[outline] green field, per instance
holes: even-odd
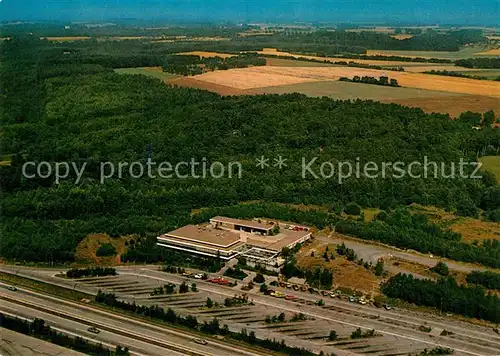
[[[470,70],[455,70],[451,69],[451,71],[454,71],[459,72],[463,74],[474,76],[479,76],[487,78],[494,79],[498,77],[500,77],[500,69],[489,69],[472,71]]]
[[[498,182],[500,183],[500,156],[484,156],[479,159],[479,160],[483,165],[483,169],[492,173],[496,176]]]
[[[336,81],[320,81],[316,82],[310,82],[261,88],[256,89],[251,91],[269,94],[273,93],[276,94],[299,93],[314,97],[318,97],[327,96],[334,99],[347,100],[356,99],[381,101],[382,100],[399,99],[420,98],[424,98],[440,96],[449,96],[460,95],[453,93],[412,88],[399,88],[365,84]]]
[[[173,74],[172,74],[144,68],[121,68],[119,69],[115,69],[115,72],[120,73],[118,74],[144,75],[162,80],[167,80],[177,78],[181,76]]]
[[[390,50],[374,50],[374,52],[385,55],[403,56],[416,57],[428,57],[446,59],[454,60],[471,58],[477,53],[482,52],[488,49],[484,47],[467,47],[455,52],[427,51],[412,51]]]

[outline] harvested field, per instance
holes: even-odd
[[[454,67],[459,69],[455,69],[452,71],[456,71],[459,72],[463,74],[470,75],[479,76],[487,78],[494,79],[498,77],[500,77],[500,69],[472,69],[468,68],[464,69],[460,69],[461,67]]]
[[[471,218],[460,218],[455,222],[448,227],[453,231],[460,233],[463,237],[464,242],[472,243],[475,241],[481,242],[488,239],[500,240],[500,223],[482,221],[477,219]]]
[[[455,95],[459,96],[459,94],[451,94],[446,92],[438,91],[424,90],[412,88],[400,88],[366,85],[354,83],[335,81],[318,81],[316,82],[311,82],[277,86],[252,89],[247,93],[258,94],[284,94],[296,92],[310,96],[317,97],[327,96],[334,99],[341,100],[353,100],[357,99],[383,101],[390,101],[402,99],[406,99],[410,101],[415,98],[446,97],[451,95]]]
[[[485,112],[493,109],[497,115],[500,114],[500,100],[497,98],[486,96],[465,95],[459,96],[453,95],[455,96],[446,96],[422,98],[405,99],[383,100],[385,101],[400,104],[405,106],[421,108],[424,111],[430,113],[434,112],[447,113],[454,117],[458,117],[461,113],[466,111]]]
[[[329,68],[306,68],[270,67],[266,66],[264,67],[254,67],[210,72],[192,77],[197,80],[210,83],[234,88],[242,90],[258,88],[266,86],[275,86],[308,82],[326,80],[330,79],[319,73],[306,71],[309,69],[331,69]]]
[[[423,72],[435,70],[433,71],[443,71],[445,70],[451,72],[459,72],[466,71],[471,73],[467,73],[471,75],[476,75],[476,71],[481,71],[481,69],[473,69],[464,67],[456,66],[452,64],[445,64],[441,65],[431,64],[424,64],[417,65],[417,64],[408,65],[404,66],[406,72],[422,73]]]
[[[142,68],[125,68],[115,69],[115,73],[116,72],[120,74],[125,74],[138,75],[136,74],[144,75],[156,78],[164,81],[177,78],[181,76],[173,74],[164,72],[161,67],[144,67]]]
[[[370,60],[354,59],[350,59],[331,57],[323,57],[292,53],[288,52],[284,52],[278,51],[273,48],[263,48],[263,51],[257,51],[257,53],[263,54],[285,56],[283,57],[299,58],[303,58],[322,61],[322,62],[326,61],[334,63],[334,62],[343,61],[349,62],[351,61],[362,64],[377,65],[383,65],[396,67],[403,66],[411,65],[412,63],[405,62],[399,61],[388,61]]]
[[[177,55],[194,55],[199,56],[203,58],[211,58],[215,57],[226,58],[234,57],[236,55],[231,54],[214,52],[194,51],[192,52],[187,52],[177,53]]]
[[[479,159],[479,160],[483,165],[483,169],[487,171],[492,172],[496,177],[499,184],[500,184],[500,156],[484,156]]]
[[[181,78],[169,80],[166,82],[175,86],[195,88],[206,90],[217,93],[223,95],[242,95],[246,93],[243,90],[223,85],[197,80],[192,77],[181,77]]]
[[[401,34],[399,35],[392,35],[391,37],[398,40],[404,40],[409,39],[415,36],[406,34]]]
[[[488,81],[482,81],[471,79],[446,76],[431,75],[419,73],[395,72],[383,70],[337,66],[333,67],[281,67],[263,66],[205,73],[192,78],[197,80],[244,90],[266,87],[318,81],[328,81],[337,80],[341,77],[366,76],[377,77],[388,76],[392,79],[397,79],[400,85],[407,88],[412,88],[441,91],[456,93],[500,97],[500,82]],[[380,90],[380,87],[375,88],[371,87],[373,91]],[[366,84],[357,84],[361,86]]]
[[[491,40],[500,40],[500,36],[493,35],[491,36],[487,36],[485,37]]]

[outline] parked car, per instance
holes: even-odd
[[[297,298],[293,295],[286,295],[285,298],[287,300],[293,300]]]
[[[348,299],[349,302],[356,302],[357,298],[354,296],[349,296]]]
[[[298,291],[300,289],[298,285],[293,285],[292,288],[296,291]]]
[[[324,296],[328,296],[329,294],[329,292],[325,290],[324,290],[320,293]]]
[[[387,310],[391,310],[392,308],[390,305],[386,304],[384,304],[384,308]]]
[[[203,274],[197,274],[193,276],[195,277],[193,278],[198,279],[202,279],[203,278]]]
[[[493,331],[498,334],[500,334],[500,328],[493,328]]]
[[[207,344],[207,341],[203,339],[197,338],[196,338],[192,340],[194,341],[194,342],[198,344],[205,345]]]
[[[7,289],[11,291],[17,291],[17,288],[13,286],[8,286],[8,288]]]
[[[332,298],[334,298],[338,296],[333,292],[328,295]]]
[[[94,327],[91,327],[87,329],[89,332],[96,334],[100,333],[100,330]]]

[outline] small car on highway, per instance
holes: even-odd
[[[207,341],[203,339],[197,338],[196,338],[192,340],[194,341],[194,342],[198,344],[205,345],[207,344]]]
[[[7,289],[11,291],[17,291],[17,288],[13,286],[8,286]]]
[[[94,327],[91,327],[87,329],[89,332],[96,334],[100,333],[100,330]]]

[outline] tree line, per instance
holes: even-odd
[[[460,286],[453,277],[442,278],[437,281],[417,279],[410,275],[400,273],[390,279],[381,286],[381,291],[389,297],[401,299],[405,301],[419,305],[427,306],[436,308],[444,312],[450,312],[489,321],[497,324],[500,320],[500,301],[498,297],[491,293],[486,293],[484,288]]]

